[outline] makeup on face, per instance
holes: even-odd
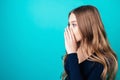
[[[78,27],[77,21],[70,21],[72,22],[68,22],[68,26],[70,27],[70,26],[74,27]]]

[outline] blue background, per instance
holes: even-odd
[[[119,6],[120,1],[118,0],[65,0],[0,0],[0,80],[60,80],[60,76],[63,70],[62,57],[64,55],[65,51],[64,42],[64,38],[63,33],[68,21],[68,14],[72,9],[85,4],[90,4],[96,6],[100,12],[110,44],[113,49],[116,53],[119,59],[120,47],[119,48],[120,43],[119,41],[120,33],[119,34],[120,27],[120,4]],[[117,79],[116,80],[120,79],[119,78],[120,71],[118,71]]]

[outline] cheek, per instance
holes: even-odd
[[[81,39],[81,37],[78,29],[76,28],[74,30],[73,29],[74,35],[77,41],[80,41]]]

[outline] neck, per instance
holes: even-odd
[[[88,51],[89,53],[88,55],[87,52],[84,50],[80,49],[79,48],[77,52],[79,63],[81,63],[87,59],[88,59],[88,56],[89,58],[92,54],[93,53]]]

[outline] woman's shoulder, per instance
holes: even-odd
[[[81,63],[78,64],[84,67],[86,66],[89,67],[99,67],[103,68],[104,67],[103,64],[98,61],[95,61],[90,58],[91,56],[92,58],[92,55],[96,55],[94,52],[90,57],[87,58],[89,59],[87,59]]]
[[[81,73],[82,71],[83,75],[87,75],[86,76],[90,74],[91,72],[95,74],[96,73],[102,73],[104,68],[103,64],[102,64],[98,62],[89,60],[85,60],[85,61],[79,64],[80,69],[81,67]]]
[[[89,65],[88,66],[94,67],[98,66],[99,67],[103,67],[103,64],[99,62],[87,59],[81,63],[78,64],[80,65],[85,66]]]

